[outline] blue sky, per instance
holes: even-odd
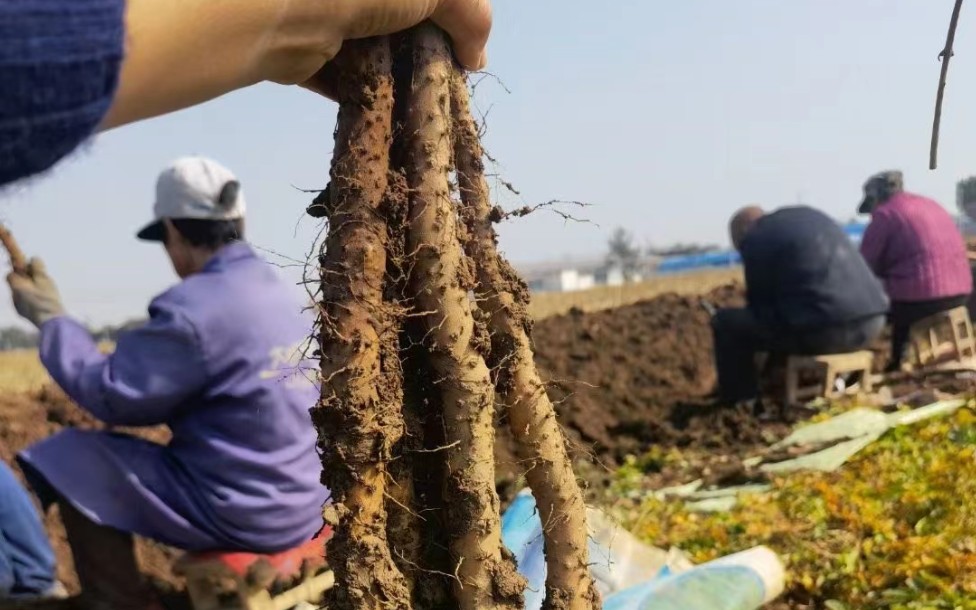
[[[510,93],[488,78],[478,89],[479,106],[488,112],[487,144],[502,176],[520,189],[521,196],[501,195],[506,206],[562,198],[593,203],[583,214],[595,224],[575,224],[543,212],[502,226],[502,247],[517,263],[600,254],[612,228],[625,225],[642,243],[724,242],[727,216],[746,202],[772,207],[802,200],[845,220],[853,214],[865,176],[879,169],[903,168],[909,189],[931,196],[954,208],[954,181],[976,172],[972,143],[976,133],[976,7],[964,7],[946,100],[939,171],[927,170],[928,140],[941,50],[952,0],[684,0],[680,2],[616,1],[598,9],[584,0],[497,0],[489,70],[504,82]],[[202,153],[222,161],[241,177],[250,208],[249,237],[259,247],[284,255],[268,257],[283,266],[305,258],[320,228],[302,213],[310,197],[294,188],[323,188],[327,179],[336,106],[297,88],[263,84],[196,108],[106,133],[49,174],[2,195],[0,214],[31,253],[42,255],[60,286],[70,313],[95,324],[141,315],[149,299],[175,281],[161,248],[136,242],[132,233],[149,217],[156,173],[174,157]],[[0,325],[15,321],[6,296],[0,298]],[[297,282],[297,268],[283,268],[283,273]]]

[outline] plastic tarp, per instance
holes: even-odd
[[[663,575],[637,586],[615,594],[604,601],[603,610],[754,610],[775,599],[784,590],[785,570],[777,555],[766,547],[761,546],[697,566],[680,573]]]
[[[666,567],[673,570],[687,569],[691,563],[677,550],[666,551],[643,543],[615,524],[603,513],[594,509],[587,509],[591,571],[598,589],[603,596],[637,585],[649,579]],[[518,494],[502,517],[502,541],[517,559],[519,572],[530,582],[525,594],[526,610],[536,610],[542,606],[546,571],[543,544],[542,525],[532,494],[527,490]]]
[[[771,550],[761,547],[694,567],[681,552],[674,549],[667,551],[643,543],[615,524],[602,512],[590,508],[587,513],[591,573],[604,600],[603,610],[753,610],[777,596],[783,589],[784,571],[778,558]],[[502,540],[516,558],[519,571],[528,581],[525,597],[525,610],[539,610],[544,600],[546,571],[542,525],[531,492],[522,491],[502,517]]]
[[[836,470],[862,450],[877,440],[892,428],[914,424],[925,420],[950,414],[966,405],[965,399],[952,399],[907,411],[899,411],[888,414],[873,409],[856,408],[825,421],[800,427],[786,438],[773,446],[772,449],[809,446],[821,448],[785,461],[763,463],[762,456],[743,460],[743,465],[771,473],[783,473],[803,470],[829,472]],[[684,499],[687,509],[698,512],[724,512],[735,507],[741,495],[768,491],[768,485],[746,485],[707,490],[702,490],[702,480],[697,480],[687,484],[658,490],[653,494],[661,500],[674,497]]]
[[[779,448],[792,446],[833,444],[819,451],[786,461],[760,465],[761,469],[767,472],[786,472],[800,470],[834,471],[860,451],[875,441],[891,428],[913,424],[932,418],[947,415],[964,406],[968,402],[963,399],[951,399],[908,411],[898,411],[889,414],[865,408],[856,408],[828,420],[799,428],[773,448]]]

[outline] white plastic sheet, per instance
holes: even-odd
[[[589,545],[591,572],[604,600],[603,610],[754,610],[780,593],[783,587],[783,566],[771,550],[761,547],[699,566],[693,566],[682,553],[673,549],[668,551],[645,544],[615,524],[602,512],[590,508],[588,512]],[[543,603],[546,568],[543,547],[542,525],[531,493],[524,491],[518,495],[502,518],[503,542],[515,556],[519,571],[528,581],[525,597],[525,610],[538,610]]]

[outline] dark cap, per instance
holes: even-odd
[[[903,190],[903,175],[901,171],[891,170],[877,173],[869,178],[863,187],[864,197],[858,208],[858,214],[869,214],[879,205],[884,203],[893,195]]]

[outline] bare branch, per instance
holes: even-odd
[[[941,120],[943,100],[946,86],[949,63],[953,54],[953,48],[956,31],[963,0],[956,0],[950,22],[945,46],[939,55],[942,65],[937,94],[930,151],[930,169],[935,170],[937,166],[937,161]]]

